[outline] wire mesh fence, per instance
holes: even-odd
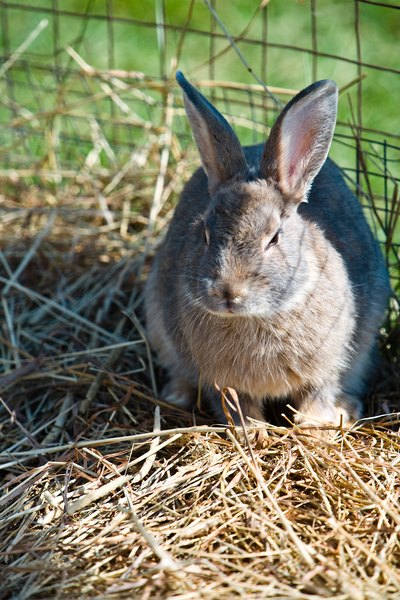
[[[273,2],[251,2],[232,7],[216,0],[188,1],[178,5],[170,0],[156,0],[142,4],[111,0],[62,3],[57,0],[42,0],[36,3],[1,1],[1,27],[0,174],[3,181],[21,178],[64,186],[98,174],[104,188],[116,173],[123,171],[122,180],[141,164],[144,149],[169,130],[179,143],[185,145],[187,138],[179,94],[175,93],[173,77],[177,65],[189,73],[231,119],[243,142],[263,141],[278,109],[295,91],[316,79],[327,76],[336,78],[341,89],[340,111],[332,153],[366,206],[385,250],[395,290],[399,285],[399,241],[400,234],[398,201],[400,126],[397,105],[400,71],[393,50],[400,21],[400,7],[395,4],[356,0],[336,8],[324,0],[288,4],[279,12]],[[383,39],[378,37],[382,27],[385,32]]]

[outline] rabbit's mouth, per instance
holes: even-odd
[[[243,281],[234,280],[226,281],[219,278],[216,280],[208,280],[205,292],[202,300],[208,312],[221,316],[229,316],[242,315],[248,311],[247,304],[249,292],[247,282]]]
[[[276,311],[270,300],[263,295],[261,302],[256,302],[250,288],[249,284],[241,283],[235,286],[231,282],[227,284],[220,283],[211,283],[196,296],[192,295],[192,300],[196,305],[209,314],[222,318],[226,318],[245,317],[249,318],[256,317],[271,317]]]
[[[219,317],[227,317],[244,316],[249,314],[248,308],[242,298],[232,298],[228,297],[224,298],[218,298],[211,296],[204,299],[203,305],[207,312]]]
[[[227,302],[226,306],[222,306],[218,309],[212,308],[213,309],[208,308],[208,312],[217,316],[230,317],[238,315],[244,316],[243,315],[245,312],[242,306],[236,306],[232,303]]]

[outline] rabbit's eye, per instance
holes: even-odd
[[[266,249],[267,249],[271,246],[276,244],[279,242],[281,233],[282,233],[282,230],[281,227],[271,239],[267,245]]]
[[[210,235],[208,229],[206,228],[204,228],[204,240],[207,246],[209,246],[210,239]]]

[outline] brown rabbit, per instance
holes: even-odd
[[[227,422],[215,385],[237,389],[244,416],[269,421],[266,406],[282,400],[298,409],[295,418],[298,423],[338,422],[340,412],[345,420],[359,418],[377,335],[390,291],[388,275],[378,246],[372,235],[357,199],[346,185],[337,166],[327,158],[335,126],[338,93],[336,83],[328,80],[316,82],[294,97],[280,114],[265,145],[242,148],[233,130],[221,114],[178,71],[176,79],[183,89],[185,106],[204,168],[195,172],[184,189],[164,242],[155,259],[145,292],[146,319],[149,339],[171,379],[164,392],[168,402],[189,408],[195,400],[199,386],[217,421]]]

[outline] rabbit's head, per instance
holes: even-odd
[[[249,316],[267,317],[292,308],[309,292],[316,278],[313,242],[305,222],[297,213],[298,205],[305,200],[313,180],[325,161],[330,147],[336,119],[337,87],[333,81],[320,81],[303,90],[284,109],[277,120],[257,161],[245,159],[255,150],[243,150],[235,133],[223,116],[178,71],[177,80],[183,89],[185,106],[208,181],[209,202],[206,209],[192,224],[193,253],[186,257],[186,297],[191,304],[222,317]],[[196,202],[195,193],[191,201]]]

